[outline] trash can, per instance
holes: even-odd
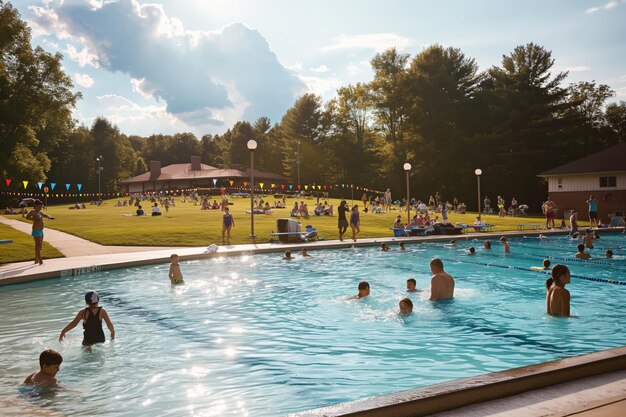
[[[279,235],[278,237],[280,242],[286,243],[293,242],[301,242],[301,237],[297,232],[301,232],[300,227],[300,222],[296,220],[290,219],[277,219],[276,222],[277,233],[292,233],[294,234]]]

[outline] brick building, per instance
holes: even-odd
[[[626,143],[622,143],[539,174],[538,176],[546,178],[548,185],[548,193],[559,208],[559,215],[568,216],[571,209],[578,210],[580,220],[587,220],[588,208],[586,202],[592,194],[598,201],[599,218],[606,224],[614,212],[623,217],[626,210]]]

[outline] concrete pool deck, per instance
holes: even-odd
[[[129,247],[102,246],[62,232],[46,229],[46,241],[56,247],[68,257],[45,260],[44,265],[35,265],[31,262],[12,263],[0,265],[0,286],[72,275],[78,275],[103,270],[169,262],[169,256],[173,253],[178,253],[182,260],[202,259],[220,256],[235,256],[259,253],[274,253],[305,248],[309,251],[378,245],[383,242],[396,246],[401,241],[410,244],[429,241],[442,241],[487,238],[493,239],[503,235],[516,236],[542,234],[562,234],[564,231],[529,231],[487,232],[453,235],[400,238],[387,237],[372,239],[361,239],[357,242],[332,240],[293,244],[267,243],[219,246],[217,252],[209,253],[206,246],[189,248]],[[386,412],[377,407],[386,396],[306,412],[297,414],[304,416],[421,416],[429,415],[440,417],[482,416],[517,416],[531,417],[540,416],[619,417],[626,416],[626,372],[623,359],[618,365],[612,365],[600,373],[589,372],[588,376],[581,376],[547,385],[539,390],[530,388],[515,394],[501,394],[494,399],[475,401],[455,407],[449,406],[456,403],[444,400],[442,409],[430,409],[427,414],[414,410],[408,413]],[[399,399],[409,400],[406,393],[390,394]],[[420,389],[421,392],[436,391],[439,385]],[[620,355],[626,356],[626,348],[618,348]],[[22,222],[15,222],[28,227],[25,233],[30,233],[30,225]],[[371,401],[372,408],[362,406],[366,401]],[[605,351],[590,355],[607,356]],[[596,367],[592,359],[588,369]],[[488,378],[494,374],[488,374],[477,378]],[[2,250],[10,250],[10,245],[5,245]],[[446,383],[453,387],[456,380]],[[42,415],[53,415],[42,410]],[[0,216],[0,221],[6,224],[5,219]],[[355,403],[359,404],[358,410],[353,407]],[[450,391],[460,391],[458,386]]]

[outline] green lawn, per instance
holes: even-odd
[[[182,203],[177,197],[176,207],[170,208],[169,212],[157,217],[147,216],[127,216],[135,211],[135,207],[114,207],[115,200],[107,200],[101,207],[88,205],[86,210],[69,210],[68,205],[48,207],[47,213],[56,217],[54,221],[46,221],[46,226],[72,234],[103,245],[150,246],[201,246],[213,243],[221,244],[222,212],[218,210],[202,210],[192,202]],[[396,216],[400,214],[406,223],[406,212],[400,213],[396,210],[386,214],[361,213],[361,231],[360,238],[392,236],[391,227]],[[245,209],[249,207],[249,199],[241,198],[231,198],[231,209],[235,222],[231,235],[231,244],[250,243],[250,215],[245,213]],[[273,214],[265,215],[255,215],[255,232],[258,244],[268,242],[272,231],[276,231],[276,218],[289,218],[289,208],[285,209],[275,209]],[[310,224],[317,229],[320,236],[326,240],[337,239],[337,217],[313,216],[308,219],[301,219],[303,227]],[[544,224],[544,219],[536,217],[507,217],[501,218],[496,215],[483,216],[483,221],[497,225],[495,231],[516,230],[516,225],[522,223],[535,223]],[[462,215],[451,212],[449,216],[451,222],[473,223],[476,216],[475,212]],[[312,213],[316,199],[305,199]],[[142,204],[146,212],[150,214],[149,201]],[[288,207],[293,206],[294,198],[287,198]],[[329,202],[337,207],[339,200],[332,198]],[[271,195],[268,199],[271,205],[275,200]]]
[[[34,259],[34,242],[32,237],[25,233],[16,230],[4,224],[0,224],[0,239],[5,240],[13,240],[13,243],[9,244],[0,245],[0,264],[12,262],[18,262],[32,260]],[[44,259],[63,257],[63,254],[49,244],[44,240],[42,255]]]

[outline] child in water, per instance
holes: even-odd
[[[179,263],[179,256],[176,254],[172,254],[170,258],[171,262],[169,273],[169,278],[172,284],[180,284],[184,283],[183,278]]]
[[[506,237],[502,236],[500,239],[501,242],[503,246],[504,252],[505,253],[510,253],[510,247],[506,239]]]
[[[56,387],[58,383],[55,377],[59,370],[63,359],[60,353],[52,349],[47,349],[42,352],[39,357],[40,370],[32,373],[25,379],[24,384],[27,385],[34,385],[44,387]]]
[[[94,291],[87,291],[85,294],[85,302],[89,306],[84,309],[79,311],[73,321],[66,326],[60,334],[59,341],[63,341],[65,334],[74,328],[82,319],[84,331],[83,346],[90,346],[96,343],[105,343],[105,338],[102,326],[102,320],[104,320],[111,334],[111,340],[115,339],[115,330],[106,310],[98,305],[99,301],[99,295]]]
[[[402,316],[407,316],[411,313],[413,309],[413,305],[412,301],[408,298],[405,297],[400,300],[399,305],[400,312],[398,313]]]

